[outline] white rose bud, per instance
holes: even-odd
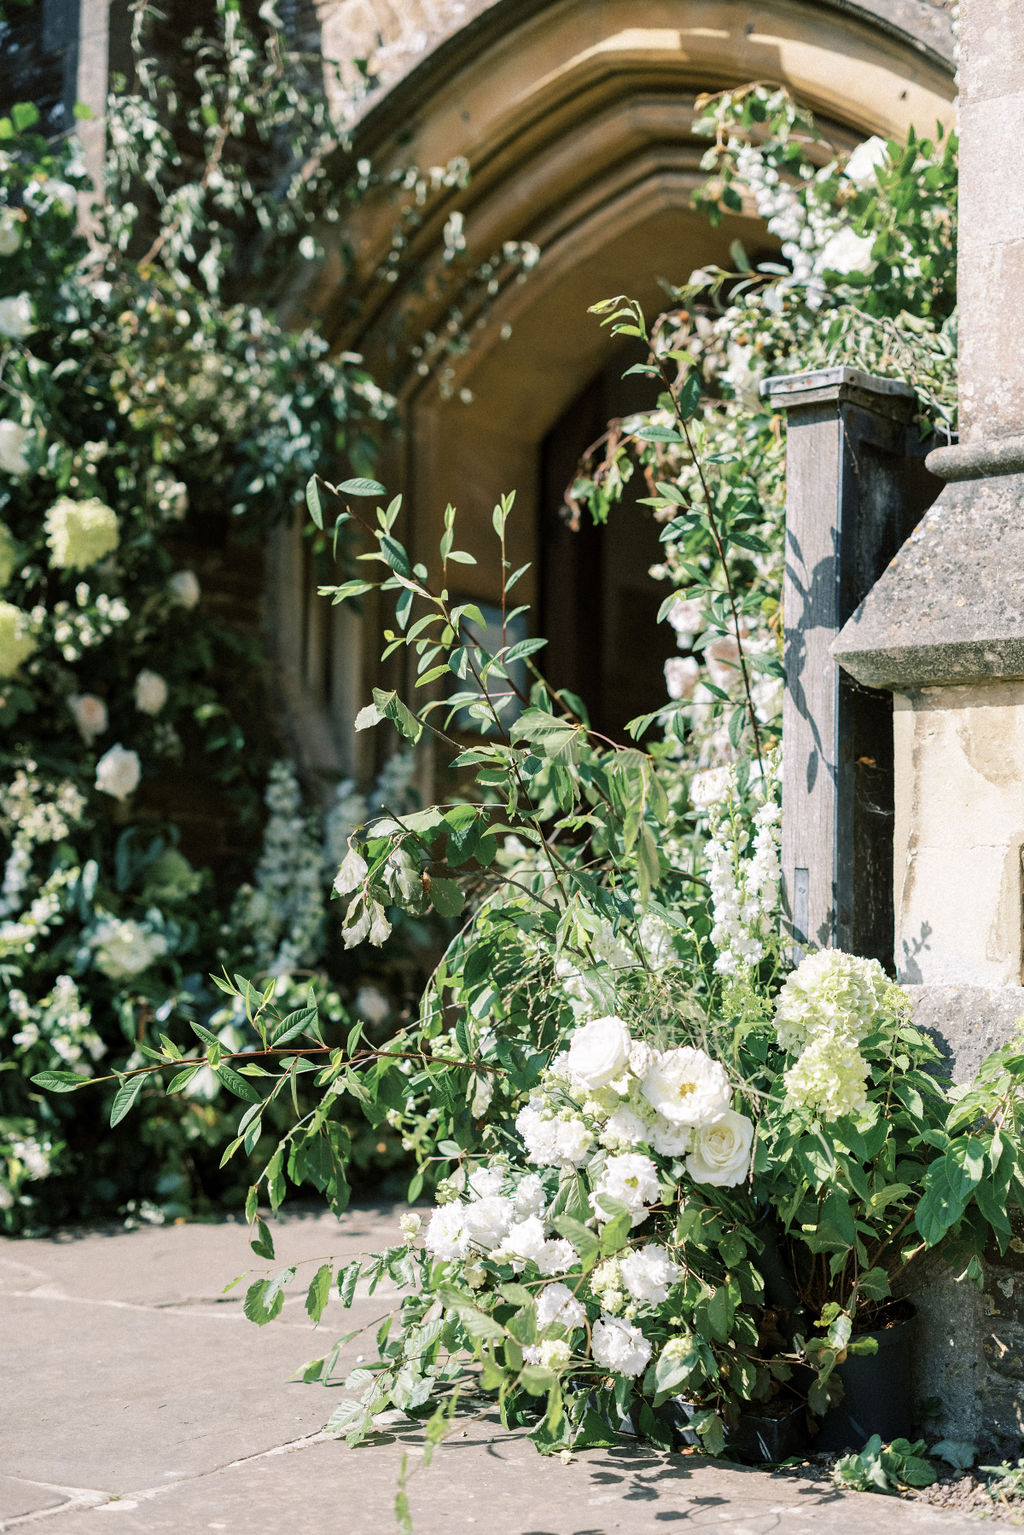
[[[90,745],[97,736],[105,732],[108,727],[108,713],[106,703],[96,695],[88,694],[73,694],[68,697],[68,705],[73,717],[75,724],[86,743]]]
[[[0,469],[13,476],[19,476],[29,472],[30,464],[24,453],[25,446],[32,438],[32,432],[13,421],[0,419]]]
[[[167,590],[172,602],[187,609],[192,609],[199,603],[201,592],[200,582],[192,570],[183,569],[175,573],[168,582]]]
[[[0,335],[13,339],[21,339],[33,331],[35,326],[31,303],[27,294],[23,293],[13,296],[0,298]]]
[[[114,744],[99,760],[96,767],[95,787],[100,791],[120,801],[127,799],[138,786],[141,775],[140,759],[136,751],[125,749],[121,744]]]
[[[135,705],[139,711],[152,716],[158,715],[166,704],[168,696],[168,687],[164,678],[152,670],[144,669],[137,676],[134,692]]]

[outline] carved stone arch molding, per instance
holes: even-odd
[[[928,133],[954,117],[951,18],[932,0],[471,0],[338,0],[320,10],[325,57],[365,57],[378,81],[354,126],[354,151],[337,169],[341,177],[364,155],[381,174],[467,161],[468,184],[432,194],[391,281],[381,276],[397,218],[393,194],[370,195],[345,232],[355,252],[355,282],[340,283],[341,258],[330,259],[294,302],[315,314],[335,347],[361,352],[400,397],[403,427],[380,476],[405,494],[405,534],[415,558],[433,563],[446,502],[459,505],[463,544],[480,562],[460,569],[461,592],[483,602],[495,599],[490,509],[504,490],[517,490],[512,563],[534,562],[518,600],[536,602],[543,443],[592,381],[613,368],[620,350],[586,308],[615,293],[631,293],[655,314],[664,293],[658,279],[680,282],[696,267],[722,259],[737,236],[753,251],[765,245],[753,216],[736,216],[714,231],[689,206],[706,142],[691,134],[698,94],[758,80],[782,83],[815,112],[837,144],[849,146],[870,134]],[[319,765],[350,770],[347,721],[377,680],[375,642],[350,627],[342,640],[304,598],[302,629],[295,629],[296,585],[278,624],[291,632],[291,700],[304,708]],[[460,288],[444,258],[444,229],[453,212],[464,216],[466,273],[511,241],[532,241],[542,254],[523,282],[498,263],[495,293],[468,276]],[[465,353],[418,373],[412,349],[443,330],[454,306],[471,342]]]

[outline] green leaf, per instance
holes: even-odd
[[[332,1265],[328,1263],[320,1266],[309,1285],[305,1304],[307,1312],[314,1324],[318,1324],[329,1300],[332,1286],[333,1272]]]
[[[264,1220],[258,1217],[256,1222],[257,1230],[256,1236],[250,1239],[251,1250],[258,1256],[268,1259],[273,1260],[275,1253],[273,1239],[269,1228]]]
[[[411,564],[407,554],[401,543],[390,534],[380,533],[379,540],[381,550],[385,561],[391,569],[395,570],[398,574],[407,578],[411,576]]]
[[[58,1093],[68,1093],[90,1084],[92,1079],[72,1072],[47,1070],[36,1074],[30,1079],[33,1084],[48,1091]]]
[[[111,1104],[109,1123],[111,1128],[117,1125],[130,1111],[138,1097],[145,1079],[143,1074],[139,1074],[122,1082]]]
[[[221,1063],[213,1068],[215,1077],[231,1092],[243,1101],[253,1104],[262,1104],[263,1096],[253,1084],[230,1067]]]
[[[335,488],[338,493],[355,497],[373,498],[386,495],[386,488],[377,481],[366,478],[352,478],[339,483]]]
[[[40,113],[38,107],[33,102],[18,102],[11,108],[11,116],[15,130],[21,132],[36,125],[40,120]]]
[[[593,1268],[601,1252],[601,1244],[595,1232],[581,1222],[566,1215],[560,1215],[554,1219],[553,1224],[558,1233],[568,1240],[579,1255],[583,1272],[587,1273]]]
[[[429,895],[432,906],[442,917],[457,918],[461,913],[464,903],[464,896],[461,888],[456,881],[435,878],[430,881]]]
[[[317,475],[307,481],[305,493],[306,503],[312,520],[317,528],[322,531],[324,523],[322,506]]]

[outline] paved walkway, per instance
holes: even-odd
[[[49,1535],[223,1531],[233,1535],[393,1535],[396,1478],[403,1450],[415,1465],[422,1440],[404,1427],[374,1446],[353,1450],[318,1433],[339,1392],[287,1380],[303,1363],[326,1352],[334,1338],[388,1310],[383,1292],[357,1298],[354,1322],[335,1300],[314,1332],[297,1293],[274,1323],[258,1330],[243,1317],[244,1284],[224,1295],[224,1285],[247,1267],[265,1268],[248,1250],[245,1227],[232,1223],[65,1232],[51,1239],[0,1243],[0,1528]],[[408,1493],[415,1535],[478,1529],[492,1535],[663,1535],[667,1530],[717,1529],[737,1535],[937,1535],[977,1535],[978,1523],[924,1505],[870,1495],[840,1494],[788,1477],[632,1446],[583,1453],[568,1465],[540,1457],[523,1437],[504,1434],[495,1421],[472,1421],[409,1479]],[[339,1223],[323,1215],[292,1216],[274,1228],[279,1265],[367,1251],[398,1239],[396,1214],[362,1207]],[[357,1339],[347,1347],[353,1362],[361,1347]]]

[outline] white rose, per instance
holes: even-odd
[[[713,1124],[701,1126],[696,1132],[694,1147],[686,1162],[687,1172],[695,1182],[720,1186],[734,1186],[743,1182],[749,1165],[754,1126],[747,1116],[729,1110],[722,1118]]]
[[[114,744],[99,760],[96,765],[95,788],[123,802],[137,788],[141,775],[140,759],[135,751],[125,749],[121,744]]]
[[[166,704],[168,696],[168,686],[162,676],[149,669],[144,669],[137,675],[134,691],[135,706],[139,711],[152,716],[157,715]]]
[[[718,1121],[731,1107],[731,1089],[725,1069],[702,1050],[686,1046],[655,1054],[653,1065],[642,1083],[642,1093],[654,1109],[674,1125],[699,1126]]]
[[[858,186],[872,186],[875,181],[876,168],[885,160],[887,153],[887,142],[878,136],[872,136],[856,147],[850,155],[844,168],[844,175]]]
[[[28,295],[24,293],[0,299],[0,336],[16,339],[20,339],[32,332],[35,327],[31,304]]]
[[[699,677],[700,669],[698,661],[692,656],[686,657],[670,657],[664,664],[664,672],[666,689],[670,698],[674,700],[687,700],[692,696]]]
[[[677,598],[668,612],[667,617],[677,636],[677,643],[684,649],[705,628],[703,606],[699,599],[685,599]]]
[[[193,609],[200,601],[201,589],[198,579],[193,571],[184,569],[175,573],[167,583],[167,590],[172,602],[187,609]]]
[[[568,1052],[568,1071],[574,1081],[592,1091],[605,1087],[623,1072],[629,1061],[631,1040],[627,1026],[622,1019],[612,1015],[592,1020],[572,1035]]]
[[[512,1199],[499,1195],[489,1195],[466,1205],[463,1213],[465,1224],[472,1242],[488,1251],[495,1248],[508,1231],[512,1223],[514,1209]]]
[[[651,1357],[651,1345],[638,1327],[616,1317],[602,1316],[593,1326],[591,1353],[594,1360],[598,1365],[616,1373],[632,1377],[642,1373]]]
[[[18,476],[28,473],[30,466],[23,449],[33,436],[31,431],[13,421],[5,419],[0,421],[0,469],[11,475]]]
[[[97,736],[108,729],[108,713],[106,703],[96,695],[88,694],[73,694],[68,697],[68,705],[73,717],[75,724],[86,743],[90,745]]]
[[[0,256],[6,256],[15,253],[22,243],[22,233],[21,222],[12,210],[5,208],[0,213]]]
[[[818,272],[833,271],[841,275],[856,271],[869,272],[874,265],[872,254],[874,241],[872,236],[858,236],[851,228],[847,227],[840,230],[829,239],[816,258],[815,265]]]
[[[431,1216],[424,1239],[425,1248],[436,1257],[446,1260],[465,1257],[469,1252],[470,1234],[465,1218],[467,1208],[459,1202],[437,1207]]]

